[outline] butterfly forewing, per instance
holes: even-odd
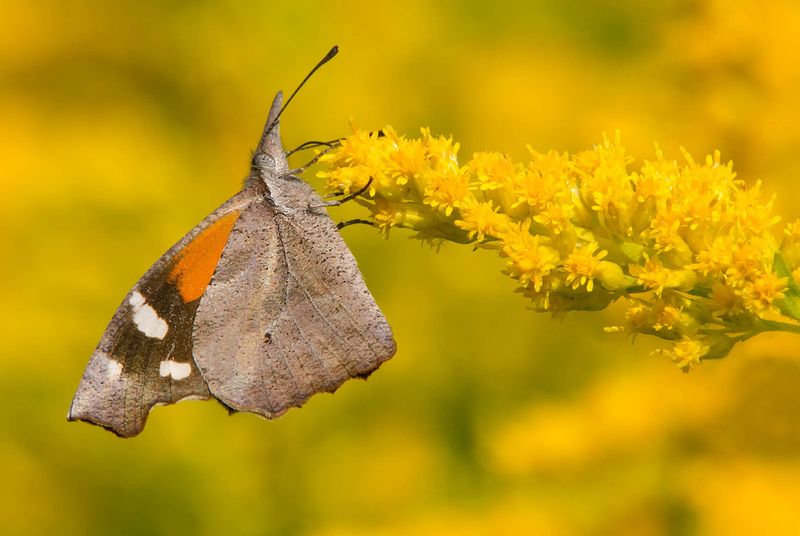
[[[226,234],[225,223],[237,215],[240,207],[247,205],[252,192],[245,190],[230,200],[195,227],[153,265],[137,283],[118,308],[92,356],[72,402],[68,416],[69,420],[85,420],[105,427],[125,438],[141,432],[150,410],[157,404],[170,404],[189,398],[206,399],[212,397],[192,358],[192,327],[199,302],[198,289],[206,275],[210,281],[209,263],[212,273],[222,249],[214,260],[214,249],[209,247],[209,240],[216,234]]]

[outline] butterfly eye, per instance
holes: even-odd
[[[259,152],[253,156],[252,166],[261,169],[272,169],[276,167],[276,162],[274,158],[270,155],[263,152]]]

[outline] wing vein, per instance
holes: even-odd
[[[349,342],[342,338],[337,329],[329,322],[327,318],[316,305],[316,304],[310,296],[304,286],[300,285],[312,305],[320,314],[328,326],[339,336],[340,340],[345,341],[348,346],[352,346]],[[381,358],[373,347],[369,340],[359,328],[355,326],[354,331],[358,334],[369,350],[376,358]],[[319,281],[324,288],[326,295],[336,295],[338,298],[338,293],[333,292],[327,284],[321,277]],[[302,242],[306,240],[301,232],[296,235]],[[343,310],[348,314],[348,318],[352,318],[347,310]],[[289,267],[289,271],[294,275]],[[288,256],[287,258],[287,267],[288,265]]]
[[[298,286],[303,292],[306,298],[315,310],[338,339],[342,341],[346,347],[352,347],[349,341],[342,336],[339,330],[332,325],[327,317],[317,305],[305,287],[302,286],[294,274],[290,272],[291,277],[297,282]],[[351,378],[353,374],[349,368],[336,352],[334,355],[337,361],[348,374]],[[330,349],[331,347],[326,345],[326,348]],[[329,291],[327,294],[331,294]]]
[[[287,275],[285,279],[284,296],[284,306],[279,315],[287,314],[290,320],[295,321],[290,311],[289,300],[290,295],[289,282],[290,277],[296,279],[292,271],[287,253],[286,245],[283,239],[282,230],[279,223],[276,223],[276,234],[279,244],[286,269]],[[304,395],[300,393],[298,386],[291,369],[288,364],[282,352],[278,352],[287,368],[295,386],[298,395],[302,398]],[[314,383],[309,373],[305,368],[299,358],[297,361],[301,369],[306,375],[309,385],[313,387]],[[301,337],[305,337],[298,325],[298,332]]]

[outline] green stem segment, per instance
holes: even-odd
[[[800,325],[777,321],[771,320],[762,319],[761,324],[763,325],[763,329],[759,330],[762,332],[779,331],[800,334]]]

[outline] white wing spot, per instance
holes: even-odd
[[[176,380],[181,380],[187,378],[191,373],[191,366],[189,363],[185,363],[169,360],[160,361],[159,370],[160,376],[165,377],[171,377]]]
[[[108,380],[115,381],[119,379],[123,371],[123,367],[121,363],[111,358],[106,354],[102,352],[100,354],[104,359],[106,366],[106,374]]]
[[[146,301],[143,295],[136,290],[129,298],[129,303],[133,308],[133,320],[138,330],[145,334],[147,337],[159,339],[163,339],[168,331],[168,325]]]

